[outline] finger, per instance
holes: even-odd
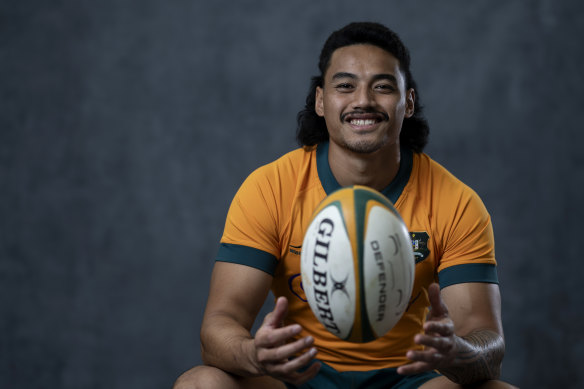
[[[415,343],[421,345],[435,349],[439,352],[443,354],[447,354],[453,349],[453,344],[450,338],[444,337],[439,337],[427,335],[417,335],[414,339]]]
[[[317,375],[321,367],[321,362],[314,362],[309,368],[302,372],[295,373],[293,377],[290,381],[293,385],[299,386],[313,378]]]
[[[425,363],[429,365],[435,366],[444,359],[444,355],[435,349],[428,349],[423,351],[411,350],[407,352],[406,357],[411,360],[417,362]]]
[[[442,336],[448,337],[454,334],[454,327],[451,321],[447,320],[442,321],[429,321],[424,324],[424,331],[428,334],[436,334]]]
[[[417,374],[431,370],[433,370],[432,366],[424,362],[414,362],[409,364],[398,367],[397,372],[398,374],[403,375],[410,375]]]
[[[301,326],[297,324],[287,326],[273,329],[274,328],[262,328],[258,329],[255,339],[255,343],[256,347],[265,348],[269,348],[274,347],[292,338],[297,335],[301,332],[302,328]]]
[[[275,371],[280,374],[290,374],[295,372],[308,364],[314,358],[317,353],[317,349],[313,347],[308,350],[299,356],[288,361],[282,364],[277,366]]]
[[[286,315],[288,310],[288,302],[286,297],[279,297],[276,301],[275,306],[272,312],[267,315],[264,320],[264,325],[268,325],[275,328],[282,326],[282,322]]]
[[[439,285],[436,283],[432,283],[428,289],[428,293],[430,304],[430,317],[442,317],[448,315],[448,310],[441,297]]]
[[[258,350],[258,360],[263,363],[278,363],[289,358],[290,358],[299,353],[304,349],[312,345],[314,341],[312,337],[306,337],[291,343],[288,343],[279,347],[271,348],[267,348]]]

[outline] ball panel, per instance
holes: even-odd
[[[364,278],[368,280],[366,291],[366,305],[369,322],[376,337],[382,336],[392,328],[402,316],[407,306],[411,293],[411,287],[413,283],[413,271],[408,271],[414,264],[413,250],[409,241],[409,235],[400,220],[385,205],[373,200],[368,203],[367,218],[363,259],[364,265],[363,270]]]
[[[327,204],[314,218],[305,235],[301,256],[301,275],[307,300],[316,317],[329,331],[343,339],[349,335],[353,326],[353,322],[355,307],[355,278],[354,273],[352,247],[345,225],[342,209],[337,202]]]

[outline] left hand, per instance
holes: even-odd
[[[429,286],[428,291],[430,306],[430,311],[423,327],[425,333],[414,336],[414,343],[425,346],[423,350],[410,350],[406,353],[406,357],[414,362],[399,367],[397,372],[404,375],[417,374],[423,372],[451,366],[455,359],[457,351],[457,341],[458,337],[454,334],[454,324],[448,313],[448,309],[441,298],[439,285],[434,283]]]

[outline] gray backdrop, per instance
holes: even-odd
[[[255,168],[294,148],[295,116],[303,104],[310,76],[315,75],[318,52],[329,33],[352,20],[381,21],[398,31],[412,52],[413,70],[432,130],[428,153],[480,193],[492,216],[496,235],[507,351],[502,378],[525,388],[584,388],[582,324],[582,202],[584,182],[582,41],[584,34],[584,5],[578,1],[360,1],[188,1],[41,0],[1,2],[0,11],[0,388],[169,388],[179,373],[200,362],[199,329],[207,294],[209,277],[229,202],[243,179]]]

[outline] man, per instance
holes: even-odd
[[[427,140],[428,127],[422,115],[414,81],[411,75],[409,53],[396,34],[379,24],[353,23],[332,34],[322,48],[319,65],[321,76],[313,78],[305,110],[299,112],[297,137],[304,146],[255,171],[247,178],[232,202],[212,276],[209,296],[201,330],[202,355],[205,365],[194,368],[179,378],[175,388],[280,388],[291,387],[314,388],[375,387],[414,388],[458,388],[468,384],[487,388],[510,387],[498,380],[504,348],[492,229],[489,215],[477,195],[422,152]],[[394,203],[410,230],[417,257],[415,283],[408,309],[396,326],[386,335],[372,342],[359,344],[342,341],[326,331],[310,311],[300,281],[300,247],[313,210],[326,195],[338,188],[357,184],[369,186],[382,192]],[[249,331],[271,287],[277,299],[274,310],[267,315],[254,337]]]

